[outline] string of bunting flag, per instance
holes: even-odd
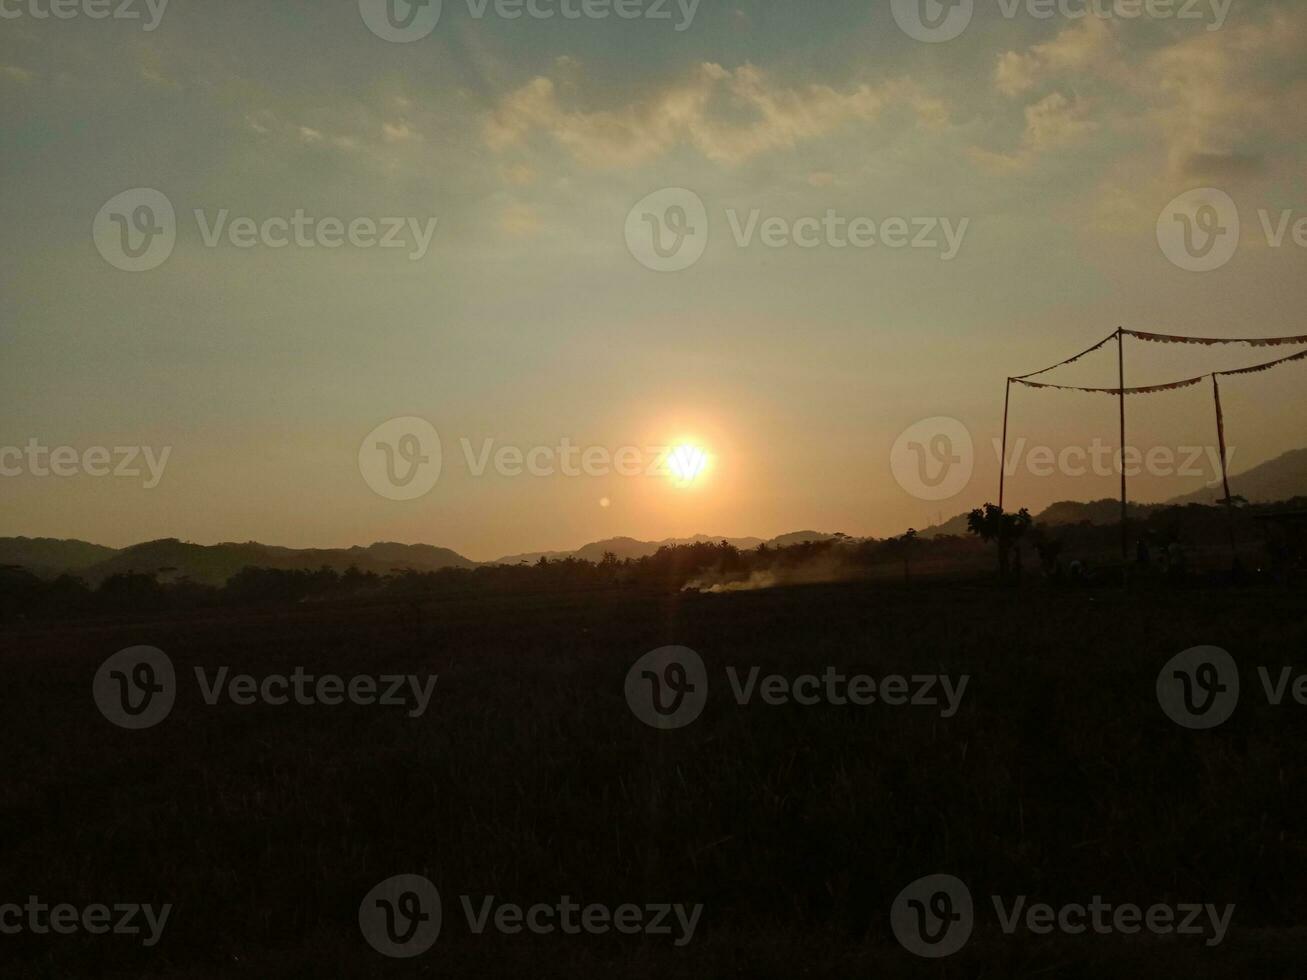
[[[1116,395],[1135,395],[1182,389],[1196,385],[1210,377],[1218,377],[1240,375],[1263,372],[1279,365],[1307,358],[1307,349],[1298,353],[1269,362],[1240,369],[1213,372],[1175,382],[1159,385],[1125,388],[1111,388],[1083,387],[1049,384],[1026,380],[1029,376],[1010,378],[1011,381],[1033,388],[1065,390]],[[1307,337],[1303,337],[1300,342],[1307,345]]]
[[[1208,346],[1223,344],[1242,344],[1256,347],[1293,345],[1307,345],[1307,335],[1275,338],[1201,338],[1140,332],[1122,328],[1121,332],[1137,339],[1159,343],[1172,343],[1195,344]]]

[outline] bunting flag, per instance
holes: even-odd
[[[1307,345],[1307,335],[1275,338],[1206,338],[1149,333],[1124,329],[1123,333],[1134,338],[1155,343],[1182,344],[1195,344],[1207,346],[1226,344],[1243,344],[1256,347],[1268,347],[1290,345]]]
[[[1075,362],[1090,354],[1095,352],[1110,342],[1117,339],[1117,334],[1113,333],[1100,342],[1086,350],[1068,359],[1041,370],[1017,377],[1012,378],[1013,381],[1020,381],[1048,373],[1058,368]]]
[[[1263,364],[1245,368],[1214,373],[1219,376],[1239,375],[1263,372],[1281,364],[1307,359],[1307,349],[1293,355]]]
[[[1014,377],[1012,381],[1032,388],[1049,389],[1106,394],[1114,396],[1148,394],[1181,389],[1194,386],[1206,379],[1209,375],[1203,375],[1198,377],[1161,385],[1127,388],[1104,388],[1082,387],[1050,384],[1030,381]],[[1248,370],[1263,370],[1273,365],[1266,365],[1262,367]]]

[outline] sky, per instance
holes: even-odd
[[[1307,7],[1273,0],[1094,0],[953,0],[825,0],[821,3],[534,0],[527,3],[249,0],[0,0],[0,500],[0,534],[79,538],[119,547],[162,537],[334,548],[383,540],[439,544],[479,560],[613,537],[768,536],[805,528],[885,537],[997,499],[1005,378],[1049,366],[1124,327],[1170,334],[1259,338],[1307,333]],[[1075,464],[1117,444],[1118,401],[1107,395],[1016,388],[1011,397],[1009,507],[1115,495],[1119,479],[1110,467]],[[1127,442],[1153,459],[1130,483],[1136,500],[1163,500],[1217,478],[1211,388],[1129,398]],[[1303,363],[1222,383],[1234,473],[1301,446]],[[1269,360],[1294,349],[1162,346],[1126,340],[1126,385],[1156,384]],[[1116,343],[1041,381],[1116,387]],[[694,448],[690,473],[667,472],[665,447]]]

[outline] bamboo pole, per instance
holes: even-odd
[[[1212,373],[1212,378],[1218,437],[1218,441],[1230,541],[1232,565],[1237,561],[1237,550],[1233,501],[1229,483],[1225,434],[1218,378],[1218,374]]]
[[[1012,379],[1008,378],[1006,383],[1004,405],[1004,411],[1000,468],[999,506],[1000,512],[1004,510],[1006,469],[1007,456],[1006,452],[1007,446],[1010,397]]]
[[[1124,373],[1124,329],[1117,327],[1119,378],[1119,393],[1121,465],[1121,541],[1123,568],[1123,581],[1127,573],[1129,557],[1128,550],[1127,501],[1126,452],[1125,378]]]

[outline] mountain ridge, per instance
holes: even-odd
[[[401,567],[430,572],[447,567],[473,568],[478,564],[450,549],[424,544],[405,545],[393,542],[377,542],[371,545],[334,549],[297,549],[251,542],[225,542],[212,545],[201,545],[174,538],[157,539],[120,549],[113,549],[72,539],[0,538],[0,565],[17,565],[45,578],[71,573],[94,583],[118,573],[141,573],[188,578],[205,584],[220,585],[247,566],[287,569],[315,569],[327,566],[341,572],[352,566],[383,575]],[[64,555],[82,559],[68,561]]]
[[[571,558],[599,562],[606,551],[615,554],[619,560],[640,558],[653,554],[661,547],[706,543],[717,543],[724,541],[742,550],[751,550],[765,544],[769,547],[778,547],[814,540],[826,540],[836,535],[809,530],[788,533],[771,538],[717,536],[698,534],[682,538],[673,537],[655,541],[642,541],[625,535],[589,543],[574,550],[535,552],[507,556],[484,563],[490,565],[529,563],[533,564],[543,558],[553,561]]]

